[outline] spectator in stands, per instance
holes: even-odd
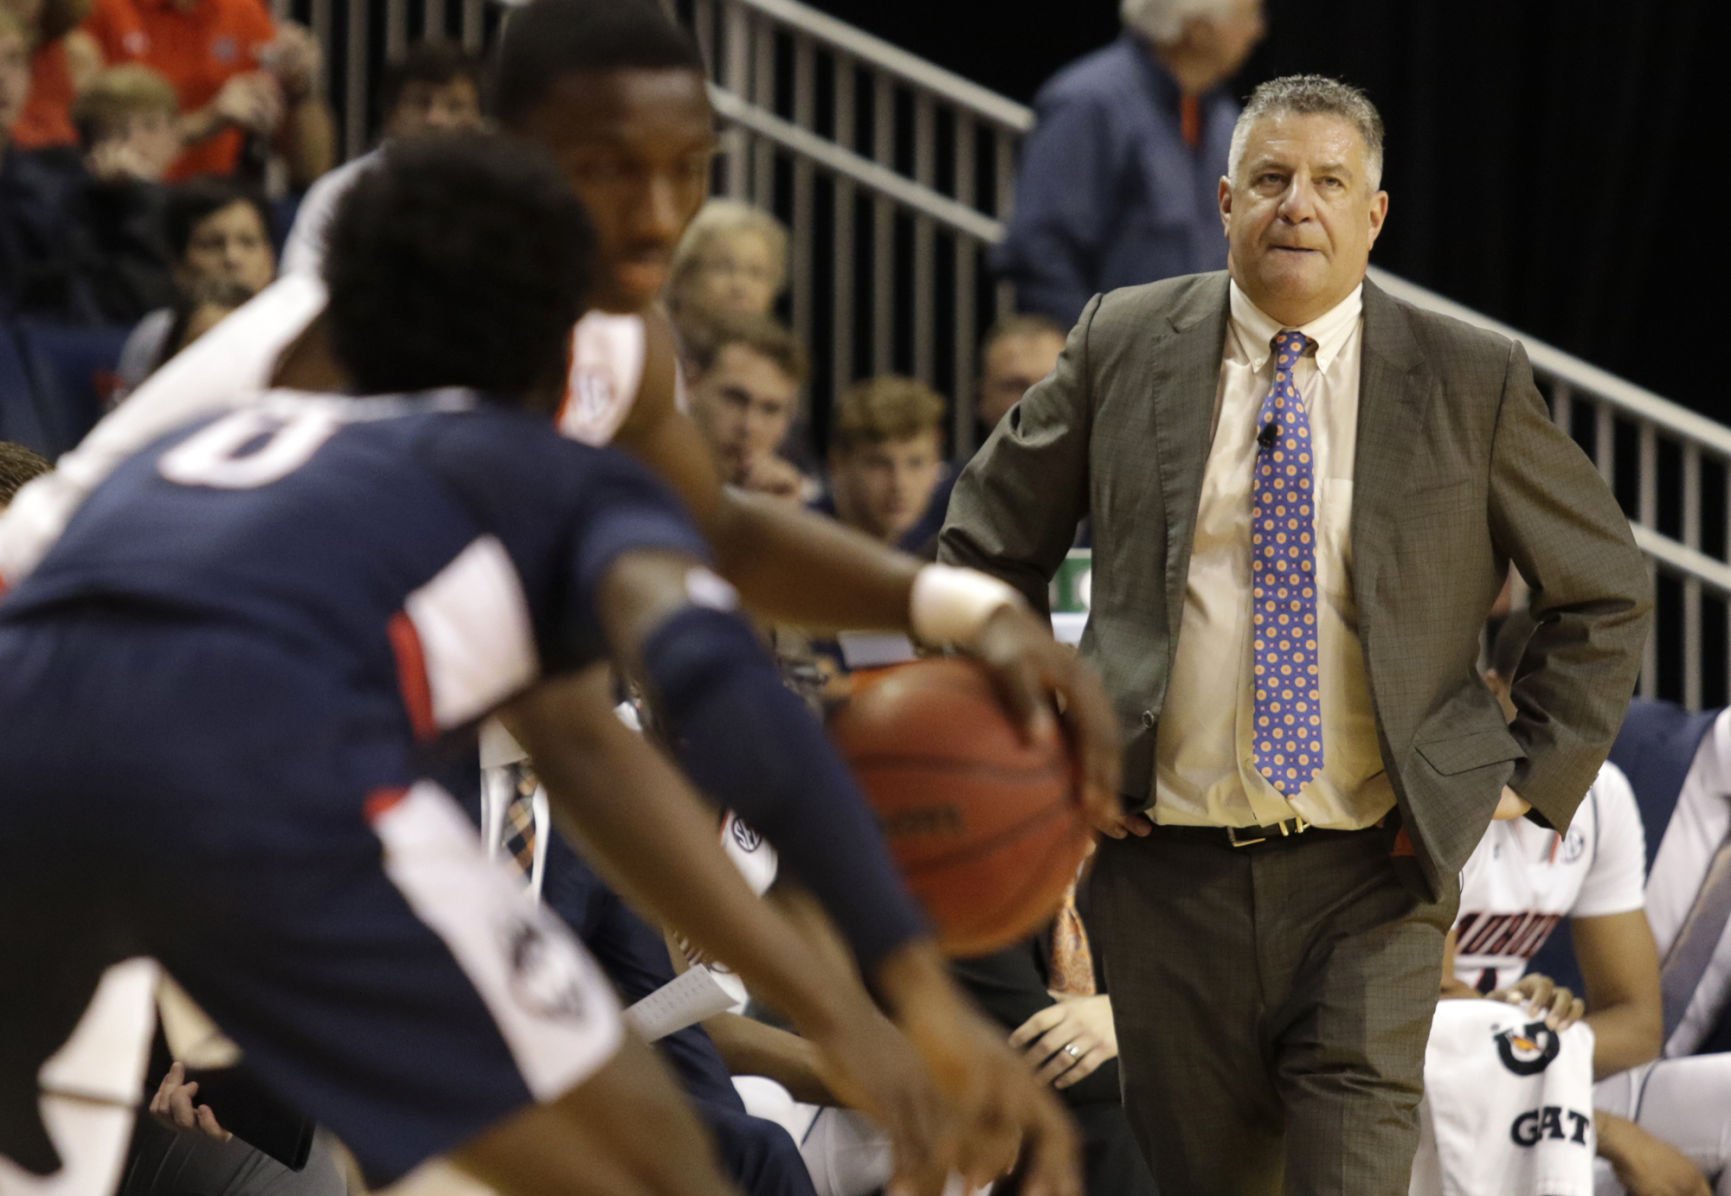
[[[921,521],[947,472],[943,452],[943,424],[947,403],[920,381],[888,374],[854,384],[843,393],[833,413],[829,458],[831,494],[822,506],[842,522],[886,543],[917,552],[924,546],[907,541]]]
[[[770,214],[746,203],[725,199],[710,199],[689,225],[674,254],[668,288],[669,309],[681,320],[721,313],[769,315],[786,284],[787,230]]]
[[[275,275],[275,257],[269,234],[269,213],[261,197],[235,183],[214,179],[200,179],[180,185],[169,195],[164,218],[167,250],[177,288],[161,305],[139,320],[122,353],[118,370],[122,394],[137,386],[156,366],[180,348],[165,349],[173,337],[178,296],[190,294],[211,283],[229,284],[249,298],[270,282]]]
[[[77,183],[78,171],[76,155],[52,150],[33,150],[13,143],[9,133],[25,106],[30,86],[32,25],[7,3],[0,3],[0,313],[17,308],[35,275],[55,255],[61,238],[61,213],[66,192]]]
[[[77,142],[70,109],[75,96],[102,65],[102,54],[92,38],[77,27],[89,12],[90,0],[0,0],[0,6],[15,12],[31,30],[35,46],[31,59],[29,98],[23,110],[9,123],[14,143],[25,148],[74,147]]]
[[[1120,0],[1124,32],[1116,42],[1069,65],[1045,85],[1035,99],[1036,124],[1023,143],[1013,215],[993,264],[1015,286],[1018,309],[1047,315],[1069,327],[1092,295],[1119,287],[1223,268],[1227,260],[1216,195],[1239,107],[1223,86],[1263,35],[1262,0]]]
[[[254,292],[244,284],[229,278],[218,277],[199,280],[182,287],[173,306],[147,316],[128,339],[117,367],[119,385],[113,399],[116,405],[139,383],[249,300]],[[160,337],[153,329],[166,318]]]
[[[20,306],[33,314],[76,325],[129,325],[151,310],[173,300],[173,270],[162,231],[166,192],[160,180],[179,151],[177,99],[167,81],[146,66],[130,64],[97,72],[72,107],[82,157],[58,196],[48,247],[34,264],[21,288]],[[34,151],[48,156],[56,150]]]
[[[814,497],[815,486],[781,454],[799,407],[799,392],[807,377],[807,354],[792,333],[767,315],[722,314],[707,320],[682,323],[681,331],[688,368],[688,398],[692,417],[708,444],[726,483],[745,489],[804,501]]]
[[[472,128],[481,125],[480,88],[483,60],[455,43],[437,40],[419,43],[387,67],[379,85],[378,106],[381,113],[381,139],[386,141],[427,131]],[[376,159],[377,149],[334,169],[315,182],[302,200],[282,256],[281,273],[317,272],[322,261],[324,235],[338,199]]]
[[[247,175],[260,183],[271,148],[283,154],[291,187],[302,188],[327,171],[334,163],[334,124],[329,106],[321,94],[321,51],[308,30],[292,23],[275,23],[259,0],[96,0],[84,25],[109,63],[140,61],[160,71],[176,88],[182,111],[181,134],[186,147],[169,174],[176,181],[199,175]]]
[[[4,511],[18,491],[27,482],[50,469],[50,464],[36,452],[22,445],[0,440],[0,511]]]
[[[1053,371],[1064,344],[1066,329],[1048,317],[1030,314],[1009,317],[996,323],[988,331],[981,345],[981,373],[976,394],[976,415],[981,426],[988,434],[1028,389]]]
[[[100,70],[73,103],[72,115],[87,172],[98,181],[136,180],[160,183],[182,150],[178,129],[179,103],[171,84],[157,72],[136,62]]]

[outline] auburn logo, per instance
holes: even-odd
[[[1543,1072],[1560,1052],[1560,1037],[1541,1021],[1529,1023],[1519,1028],[1508,1028],[1498,1032],[1495,1039],[1500,1060],[1507,1069],[1516,1075],[1529,1076]]]

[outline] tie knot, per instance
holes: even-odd
[[[1282,372],[1290,371],[1309,344],[1309,338],[1300,331],[1288,329],[1279,332],[1273,339],[1271,344],[1276,356],[1277,369]]]

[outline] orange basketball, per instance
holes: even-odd
[[[1002,949],[1034,933],[1052,917],[1083,858],[1091,835],[1080,808],[1077,772],[1063,742],[1044,748],[1025,743],[979,665],[961,659],[937,659],[901,666],[856,689],[854,697],[831,720],[831,735],[871,801],[900,872],[933,921],[941,946],[953,956],[975,955]]]

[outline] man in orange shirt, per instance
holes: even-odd
[[[261,0],[96,0],[83,28],[94,38],[108,62],[141,61],[159,71],[174,85],[182,108],[182,133],[188,147],[168,176],[176,180],[203,174],[230,175],[239,169],[248,134],[267,139],[286,160],[291,186],[302,187],[330,168],[334,160],[334,133],[330,107],[319,92],[320,52],[311,35],[299,25],[274,23]]]

